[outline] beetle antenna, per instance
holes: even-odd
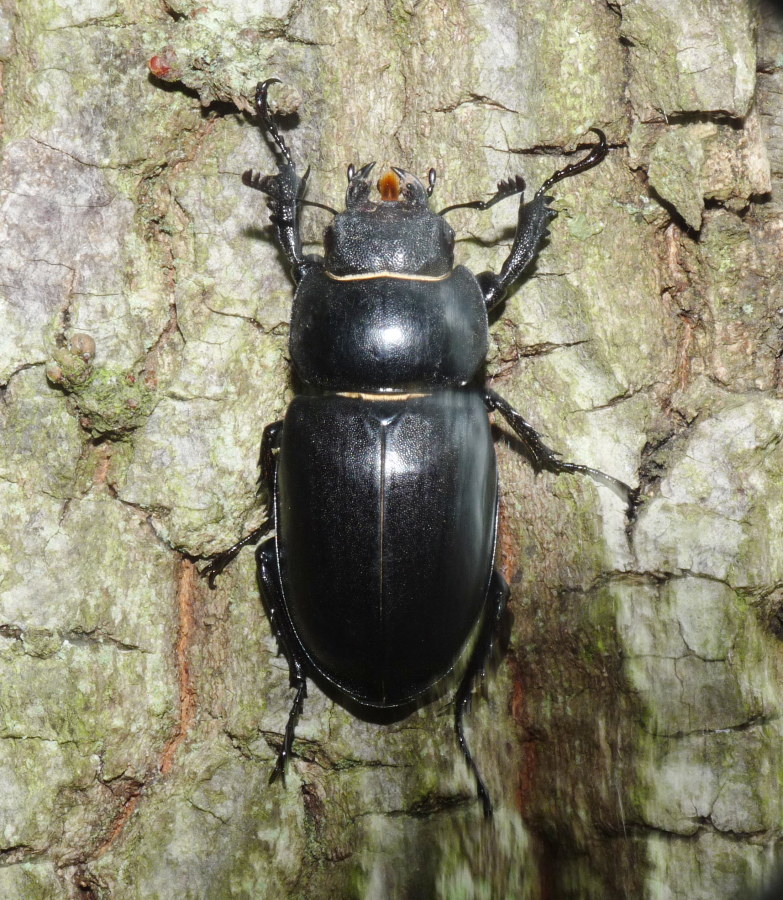
[[[587,156],[580,160],[567,166],[553,174],[538,190],[537,195],[542,195],[553,185],[563,179],[584,171],[595,166],[605,158],[608,152],[608,148],[605,133],[596,127],[589,129],[598,135],[599,143],[593,146]]]
[[[293,166],[291,154],[275,123],[269,108],[267,98],[269,86],[275,83],[282,83],[280,79],[275,76],[257,84],[255,104],[258,115],[265,129],[271,136],[273,141],[289,165]]]
[[[303,199],[299,199],[298,202],[299,204],[311,206],[323,209],[333,214],[334,215],[338,215],[338,210],[335,209],[325,204],[319,202]]]
[[[439,211],[437,215],[442,216],[451,211],[461,208],[469,208],[481,210],[485,210],[499,202],[511,196],[524,193],[526,185],[524,178],[519,174],[514,177],[498,182],[496,193],[489,200],[483,201],[474,201],[456,204],[447,207]]]

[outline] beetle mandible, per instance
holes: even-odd
[[[214,559],[205,571],[211,583],[243,546],[255,542],[259,587],[274,633],[290,667],[290,683],[296,692],[271,781],[284,776],[309,678],[314,678],[355,713],[402,718],[423,702],[457,669],[454,725],[459,745],[474,778],[485,816],[492,815],[491,799],[464,737],[463,718],[474,683],[488,660],[510,591],[494,560],[498,505],[497,469],[488,413],[498,412],[516,433],[535,469],[586,474],[619,493],[631,508],[634,493],[621,481],[595,469],[560,460],[525,419],[480,379],[488,348],[488,313],[499,304],[536,255],[554,215],[547,192],[555,183],[598,164],[608,154],[604,133],[584,158],[554,173],[526,204],[522,177],[501,181],[491,199],[452,205],[434,214],[427,203],[435,185],[435,170],[429,172],[427,187],[416,177],[395,166],[378,180],[379,199],[371,199],[371,164],[349,168],[344,212],[304,199],[309,171],[300,177],[267,103],[272,77],[257,86],[255,101],[260,126],[275,147],[279,171],[271,177],[245,172],[243,182],[267,195],[275,236],[296,284],[290,327],[290,357],[301,387],[282,420],[266,426],[261,442],[260,483],[269,492],[270,516],[260,528]],[[453,260],[454,232],[443,216],[457,208],[485,209],[517,193],[520,197],[517,228],[509,255],[497,274],[487,271],[476,276]],[[324,257],[303,254],[298,217],[303,205],[321,206],[335,215],[324,234]]]

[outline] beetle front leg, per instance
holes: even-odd
[[[509,588],[504,578],[497,571],[493,570],[488,590],[485,616],[477,641],[455,697],[455,731],[460,748],[476,782],[477,794],[482,803],[485,818],[490,818],[493,812],[492,803],[489,793],[468,746],[463,730],[463,718],[468,705],[476,678],[483,674],[492,651],[509,596]]]
[[[248,169],[242,176],[244,184],[267,195],[277,241],[289,264],[295,281],[299,282],[307,268],[320,263],[303,255],[299,224],[299,212],[306,188],[309,168],[301,178],[297,173],[289,150],[277,127],[269,110],[267,98],[269,85],[281,82],[276,78],[270,78],[258,84],[255,97],[255,104],[262,130],[269,135],[279,152],[278,174],[263,176]]]
[[[626,503],[628,517],[632,518],[638,499],[638,492],[620,480],[601,471],[584,465],[563,461],[556,452],[545,445],[536,431],[508,402],[491,389],[484,388],[485,403],[489,411],[496,411],[500,413],[524,445],[532,465],[536,471],[546,470],[555,473],[574,473],[587,475],[597,482],[611,489]]]
[[[487,309],[491,310],[503,300],[509,287],[520,278],[524,271],[536,256],[544,239],[548,234],[548,225],[557,214],[549,205],[552,199],[545,193],[558,181],[584,171],[600,163],[608,152],[606,138],[603,132],[595,127],[594,131],[599,137],[599,142],[586,157],[554,173],[541,187],[529,203],[520,202],[517,228],[511,250],[498,275],[489,271],[480,273],[477,277],[485,298]]]

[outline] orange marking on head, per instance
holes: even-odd
[[[385,202],[390,202],[399,201],[400,195],[400,188],[401,186],[399,177],[391,169],[381,176],[378,181],[377,187],[381,195],[381,199]]]

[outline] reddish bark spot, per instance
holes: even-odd
[[[174,46],[168,45],[157,54],[149,59],[148,66],[152,75],[163,80],[174,81],[178,80],[181,76],[181,71]]]
[[[151,72],[154,76],[163,79],[170,73],[171,67],[166,63],[162,57],[155,55],[149,60],[148,65]]]
[[[163,751],[160,763],[160,771],[164,776],[170,771],[176,751],[186,736],[195,716],[196,706],[196,695],[190,672],[189,655],[195,624],[194,605],[198,574],[195,564],[183,558],[179,565],[177,599],[179,614],[179,634],[176,649],[176,654],[180,695],[179,724],[177,732],[171,737]]]
[[[518,571],[518,549],[505,507],[501,499],[499,506],[497,542],[497,567],[507,582],[511,583]]]
[[[111,825],[108,835],[93,853],[93,859],[98,859],[106,853],[120,836],[131,816],[137,807],[139,803],[141,787],[139,786],[137,790],[128,797],[123,806]]]
[[[179,686],[179,723],[176,731],[167,742],[160,756],[158,770],[164,776],[170,772],[177,749],[185,739],[195,717],[196,709],[196,693],[190,672],[189,657],[195,626],[194,606],[198,580],[198,573],[194,563],[182,558],[179,563],[177,575],[177,603],[179,615],[178,639],[175,649]],[[155,778],[153,772],[148,772],[144,782],[130,781],[124,793],[124,803],[108,829],[108,833],[91,855],[92,860],[99,859],[119,840],[129,820],[139,805],[143,789]]]
[[[513,691],[510,700],[510,712],[522,740],[522,747],[523,757],[518,774],[515,800],[518,811],[524,816],[525,811],[529,806],[529,801],[533,792],[536,763],[535,744],[529,739],[525,739],[528,724],[528,720],[521,666],[517,656],[511,655],[508,661],[512,677]]]

